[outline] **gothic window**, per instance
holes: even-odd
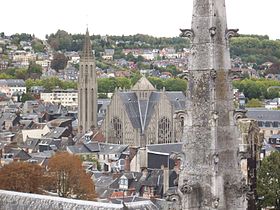
[[[81,65],[80,68],[81,70],[79,72],[81,78],[83,75],[83,65]]]
[[[259,121],[258,124],[259,127],[263,127],[264,122],[263,121]]]
[[[170,120],[166,117],[162,117],[159,122],[158,125],[158,142],[161,143],[171,143],[172,134],[171,129],[172,131],[171,124]]]
[[[82,110],[83,112],[82,107],[83,103],[82,102],[82,95],[83,91],[81,88],[80,91],[78,98],[79,96],[80,105],[79,103],[80,109],[81,111],[79,112],[80,116],[79,115],[80,121],[81,121],[82,121]],[[80,123],[82,122],[79,122],[79,124]]]
[[[92,77],[93,75],[93,65],[90,65],[90,73]]]
[[[94,91],[92,87],[91,92],[91,96],[92,94],[91,98],[92,100],[91,104],[92,106],[96,106],[94,99],[95,99],[94,96]],[[94,115],[97,114],[93,112],[91,115],[91,121],[95,120],[94,119]]]
[[[111,126],[112,132],[111,136],[113,139],[115,144],[116,143],[120,143],[118,144],[122,143],[123,138],[123,134],[122,123],[120,119],[121,118],[115,117],[111,120]]]
[[[271,126],[271,122],[267,121],[265,123],[265,127],[270,127]]]
[[[273,127],[278,127],[278,122],[276,121],[273,122]]]
[[[87,77],[88,73],[88,65],[85,65],[85,74]]]
[[[85,92],[85,110],[84,110],[86,114],[85,115],[85,120],[87,123],[88,119],[87,120],[88,113],[87,115],[88,111],[88,90],[86,87]]]

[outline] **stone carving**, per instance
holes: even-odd
[[[217,71],[214,69],[213,68],[210,72],[210,75],[213,80],[216,79],[217,75]]]
[[[217,209],[219,205],[219,201],[220,199],[215,197],[215,199],[214,197],[212,204],[213,202],[213,207]]]
[[[239,109],[238,109],[234,111],[234,117],[235,123],[237,126],[237,122],[239,119],[246,118],[246,116],[247,110]]]
[[[226,36],[225,34],[226,40],[228,40],[233,37],[237,37],[240,35],[238,33],[239,29],[230,29],[226,30]]]
[[[219,160],[219,154],[217,153],[215,153],[213,157],[213,161],[215,165],[218,164]]]
[[[243,195],[247,195],[247,194],[250,190],[250,188],[248,184],[247,185],[246,180],[247,179],[243,178],[239,181],[235,180],[228,180],[225,184],[225,189],[228,190],[233,191],[236,196],[238,197],[242,197]]]
[[[216,27],[211,27],[209,30],[209,32],[211,36],[212,37],[216,35]]]
[[[188,181],[190,180],[185,179],[183,180],[183,184],[180,188],[180,192],[185,195],[187,194],[191,194],[195,188],[196,189],[199,188],[199,184],[198,183],[194,184],[192,184]]]
[[[181,34],[178,36],[183,37],[190,39],[192,42],[194,38],[194,33],[192,29],[181,29],[180,28]]]
[[[188,81],[190,76],[190,73],[189,72],[185,72],[178,75],[178,77],[182,79],[184,79]]]

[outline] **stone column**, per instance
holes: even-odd
[[[241,172],[238,156],[238,150],[240,142],[238,131],[233,118],[234,112],[232,87],[231,83],[230,58],[228,43],[228,38],[236,33],[238,30],[227,30],[225,0],[194,0],[193,5],[193,11],[192,28],[188,30],[182,30],[182,36],[190,38],[192,43],[190,58],[189,69],[184,133],[183,134],[183,150],[185,159],[180,173],[179,188],[181,195],[182,209],[193,210],[207,210],[211,209],[230,210],[245,210],[247,205],[245,193],[246,185],[245,180]]]

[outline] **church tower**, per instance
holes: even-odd
[[[241,172],[240,159],[242,159],[242,152],[239,148],[241,143],[239,138],[239,134],[234,117],[235,112],[233,102],[233,94],[231,80],[231,70],[229,47],[228,39],[232,36],[237,35],[237,30],[228,30],[227,26],[225,0],[194,0],[193,5],[192,28],[183,30],[181,36],[190,38],[192,44],[190,57],[186,106],[186,112],[183,139],[183,159],[182,170],[180,174],[179,186],[182,209],[191,210],[245,210],[247,205],[246,196],[247,184]]]
[[[95,62],[95,57],[93,53],[89,33],[87,28],[82,54],[80,61],[79,71],[78,88],[78,123],[80,132],[85,132],[97,126],[97,90],[98,92],[97,85],[96,73]]]

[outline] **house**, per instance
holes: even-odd
[[[26,129],[22,129],[23,142],[25,142],[28,137],[31,138],[40,138],[45,135],[49,133],[51,131],[47,124],[45,123],[34,123],[30,128]]]
[[[0,130],[5,129],[3,130],[8,130],[17,125],[19,125],[20,118],[17,114],[13,113],[5,112],[1,114],[0,115]]]
[[[27,152],[20,148],[16,147],[15,147],[12,145],[6,145],[2,150],[1,164],[3,165],[8,164],[11,162],[16,161],[25,161],[31,158],[31,157]]]
[[[247,116],[248,117],[254,119],[258,121],[259,129],[260,127],[260,132],[264,134],[264,138],[267,139],[272,135],[275,134],[280,134],[280,110],[269,110],[265,109],[251,108],[253,109],[248,109]]]
[[[103,59],[106,60],[113,60],[114,53],[114,49],[105,49],[105,51],[103,55],[102,56]]]
[[[24,80],[20,79],[0,79],[0,90],[1,92],[6,94],[7,97],[11,98],[14,92],[21,92],[26,93],[26,88]]]
[[[66,107],[73,107],[71,106],[77,107],[78,105],[78,94],[77,90],[70,89],[64,90],[60,89],[56,89],[51,92],[42,92],[40,93],[40,97],[42,101],[47,102],[53,103],[60,104]]]

